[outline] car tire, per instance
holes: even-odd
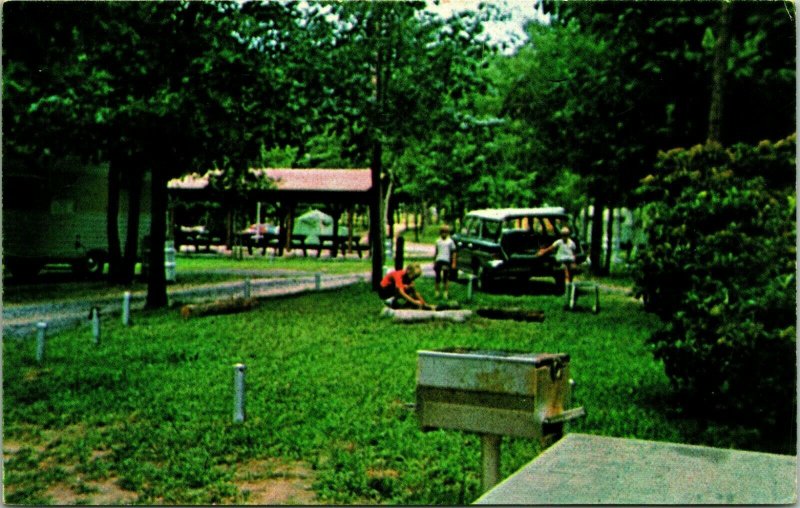
[[[86,256],[72,263],[72,269],[74,274],[78,276],[92,278],[99,278],[103,274],[107,256],[103,251],[91,251],[86,254]]]

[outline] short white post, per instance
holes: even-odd
[[[481,434],[482,468],[482,491],[486,492],[499,482],[500,474],[500,452],[501,436],[490,434]]]
[[[37,322],[37,336],[36,359],[37,363],[42,363],[44,359],[45,353],[46,331],[48,326],[47,322]]]
[[[244,364],[239,363],[234,365],[234,405],[233,422],[238,423],[245,421],[245,370],[246,368]]]
[[[320,289],[321,291],[321,275],[320,273],[316,273],[315,276],[315,290],[319,291]]]
[[[244,283],[244,298],[249,299],[251,296],[251,281],[250,277],[246,277]]]
[[[129,291],[125,291],[123,296],[122,311],[122,322],[123,326],[130,326],[130,316],[131,294]]]
[[[468,278],[467,293],[467,301],[472,301],[474,288],[474,282],[476,277],[473,274],[469,274]]]
[[[578,295],[578,289],[575,283],[570,282],[568,286],[569,287],[570,297],[570,302],[569,307],[570,309],[574,309],[575,307]]]
[[[92,326],[93,341],[95,345],[99,345],[101,338],[101,333],[100,310],[98,307],[93,307],[91,312]]]

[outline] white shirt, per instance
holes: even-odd
[[[456,246],[454,242],[451,237],[447,237],[445,240],[440,237],[436,241],[436,250],[435,261],[442,261],[450,263],[452,258],[452,254],[455,250]]]
[[[556,261],[561,262],[575,262],[575,251],[577,250],[577,246],[572,239],[566,239],[568,240],[560,239],[556,240],[552,246],[557,248],[555,256]]]

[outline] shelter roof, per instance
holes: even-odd
[[[509,219],[525,217],[560,216],[566,216],[565,208],[560,207],[543,207],[539,208],[515,208],[493,209],[485,209],[468,212],[468,216],[474,216],[487,219],[500,221]]]
[[[277,168],[253,168],[248,171],[257,178],[264,178],[272,181],[275,191],[318,192],[368,192],[372,186],[371,169],[299,169]],[[208,187],[211,174],[220,175],[221,170],[214,170],[202,175],[194,173],[168,181],[168,188],[174,190],[202,190]]]

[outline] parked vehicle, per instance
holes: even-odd
[[[40,170],[9,164],[3,168],[3,233],[3,267],[16,278],[28,278],[36,275],[46,264],[69,264],[75,273],[83,275],[101,275],[108,258],[107,218],[108,194],[108,164],[85,165],[75,161],[64,161],[56,166]],[[143,186],[139,233],[140,242],[150,228],[149,182],[145,182]],[[119,235],[124,242],[127,229],[128,192],[124,185],[120,192]]]
[[[564,292],[564,271],[551,255],[537,256],[538,250],[551,245],[559,236],[560,228],[570,225],[570,217],[562,207],[543,208],[516,208],[475,210],[468,213],[464,220],[462,230],[453,236],[457,249],[457,270],[474,275],[479,289],[485,289],[494,282],[502,279],[524,283],[532,277],[553,277],[559,291]],[[582,263],[586,258],[577,239],[573,237],[580,253],[575,262]]]

